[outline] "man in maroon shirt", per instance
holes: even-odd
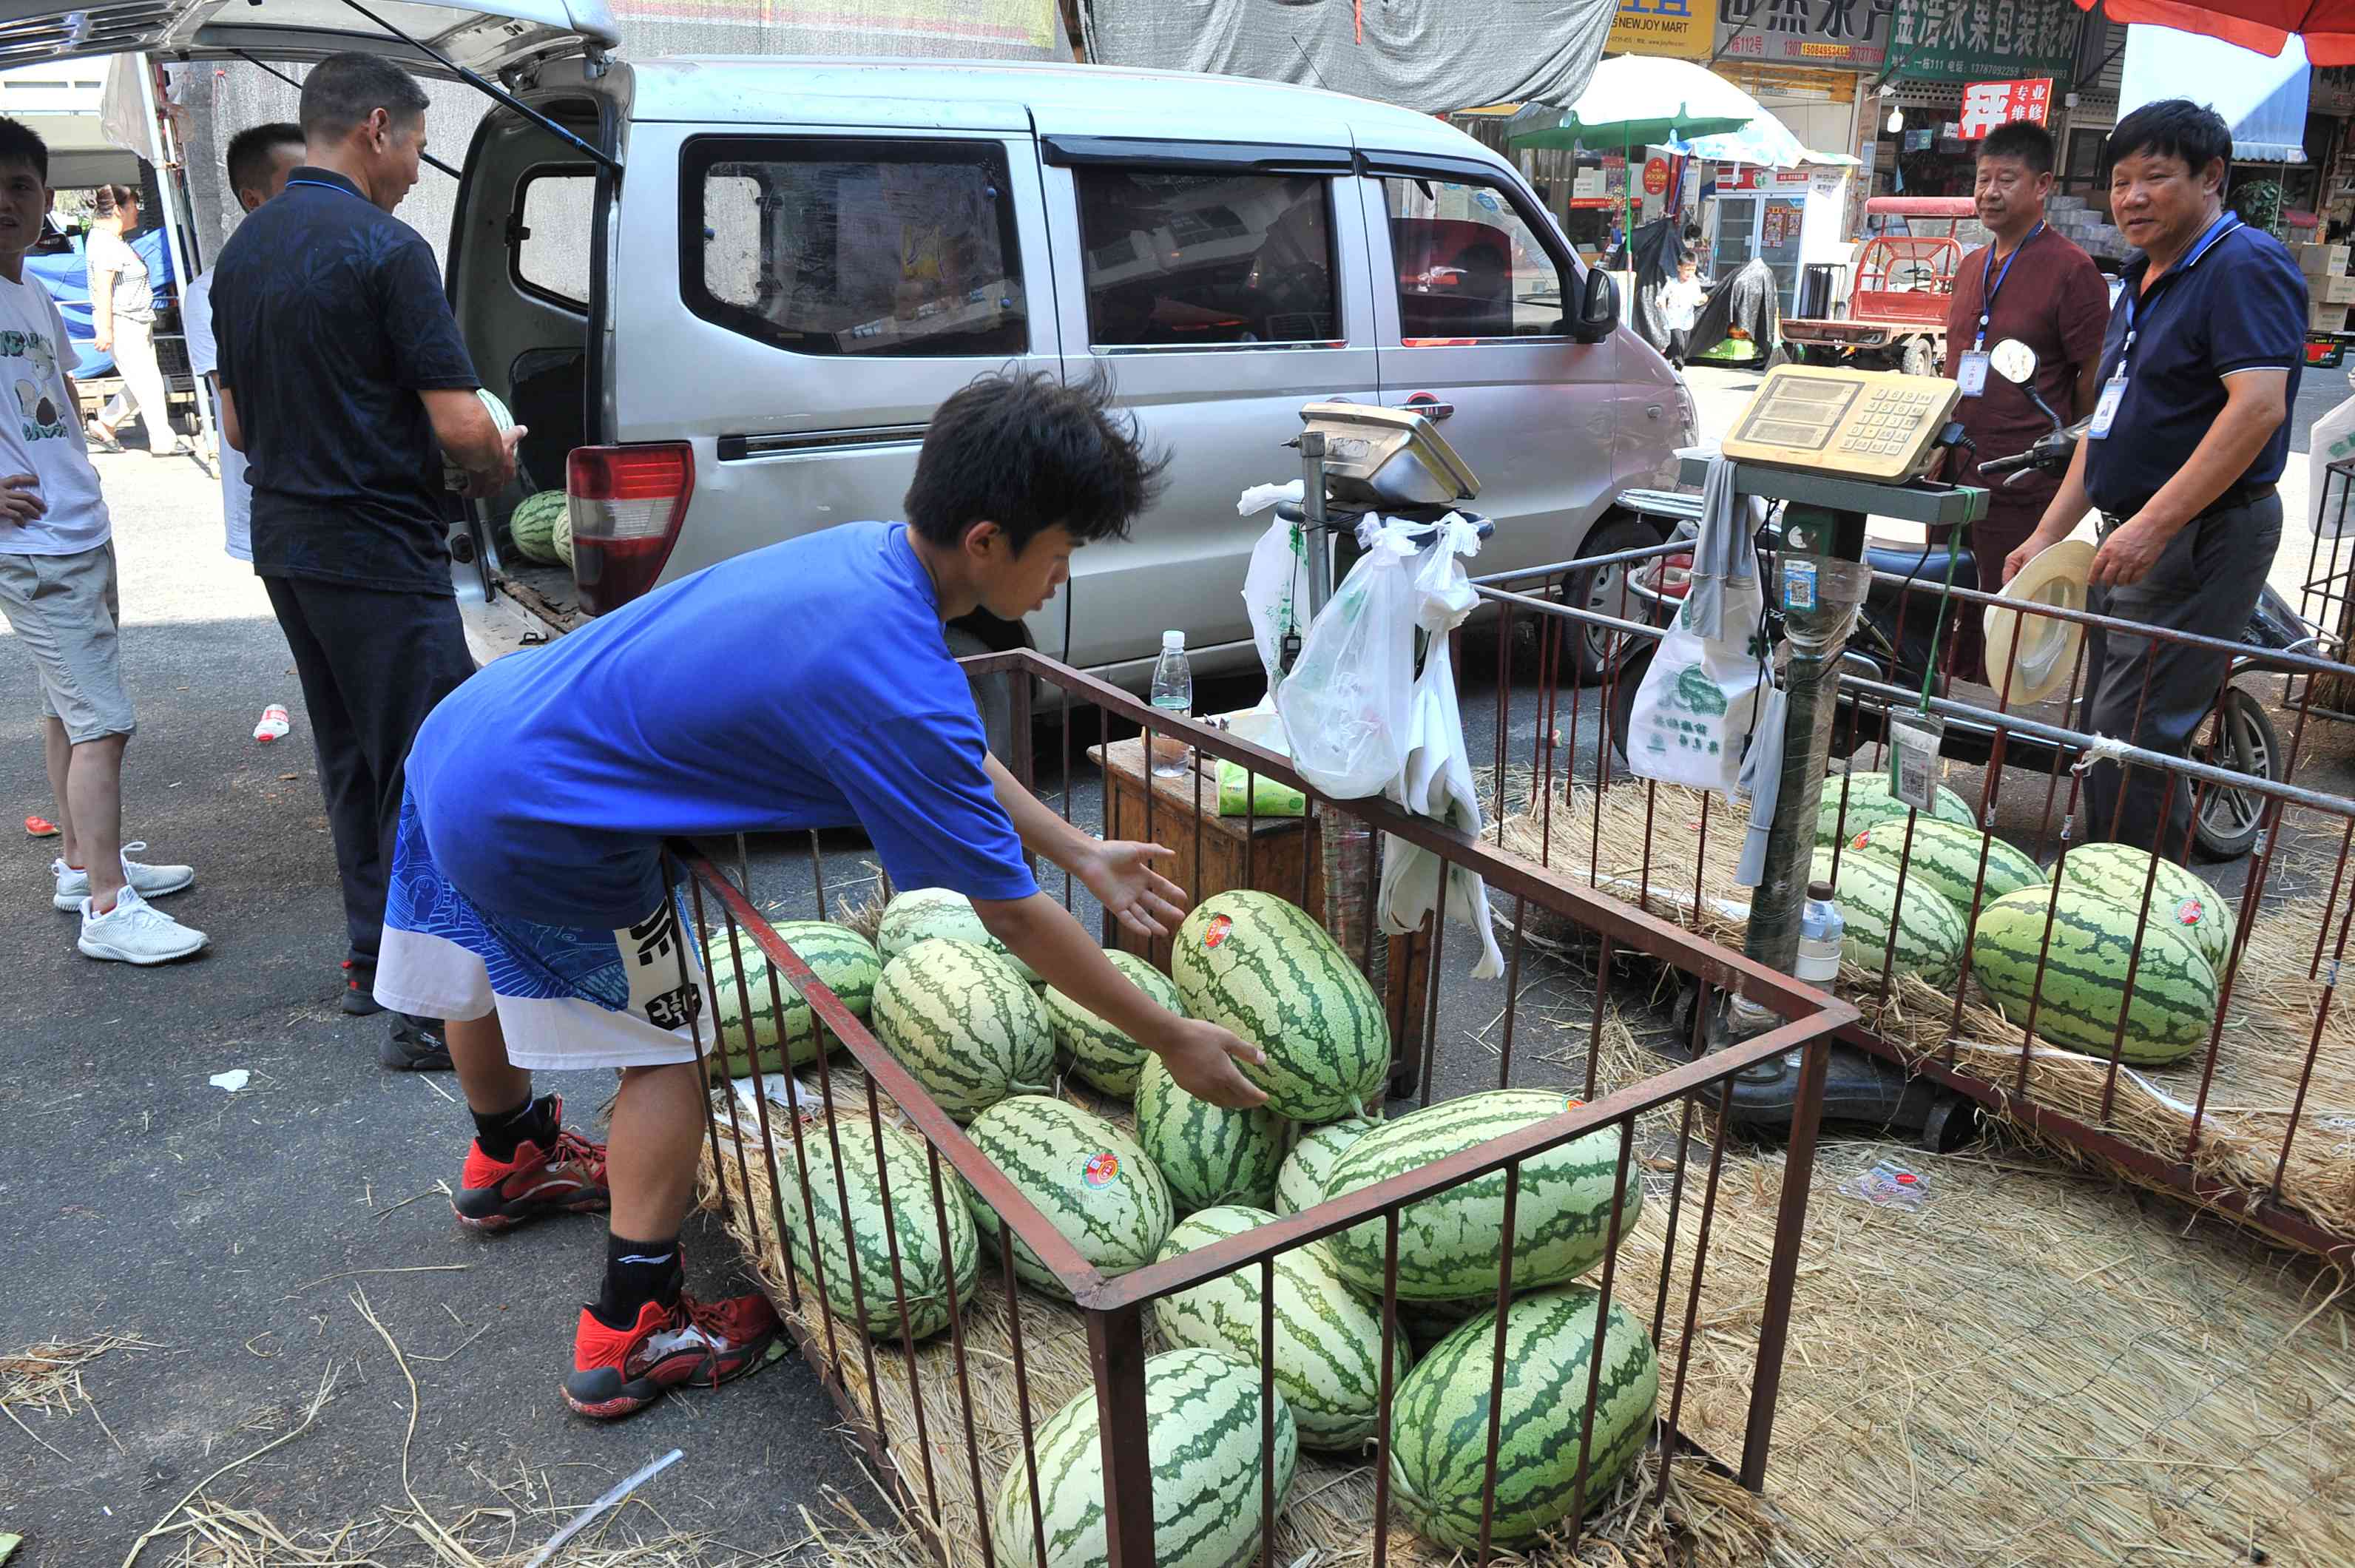
[[[2005,339],[2018,339],[2035,351],[2039,362],[2032,384],[2051,408],[2070,421],[2093,411],[2109,304],[2106,283],[2085,251],[2045,224],[2044,205],[2053,187],[2054,142],[2049,133],[2033,123],[2015,122],[1998,127],[1982,143],[1977,158],[1975,197],[1978,217],[1994,236],[1991,245],[1966,254],[1960,264],[1948,313],[1945,367],[1964,390],[1959,414],[1982,462],[2018,454],[2051,428],[2023,389],[1991,372],[1984,356]],[[2013,486],[1983,478],[1974,469],[1950,477],[1990,488],[1988,517],[1971,527],[1980,590],[1999,592],[2005,559],[2033,532],[2060,485],[2060,476],[2030,473]],[[1955,674],[1983,680],[1981,615],[1974,610],[1951,621],[1956,631]]]

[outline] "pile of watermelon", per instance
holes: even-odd
[[[519,503],[508,519],[508,532],[517,550],[527,560],[541,564],[570,563],[570,523],[567,493],[562,490],[546,490],[535,493]],[[566,541],[560,550],[555,536],[560,527]]]
[[[1916,815],[1891,795],[1886,773],[1857,773],[1832,777],[1825,784],[1811,878],[1833,881],[1847,929],[1843,958],[1878,975],[1885,960],[1942,989],[1954,988],[1966,963],[1980,991],[2011,1019],[2053,1042],[2106,1057],[2115,1042],[2122,1061],[2158,1065],[2181,1061],[2209,1038],[2219,1004],[2218,979],[2231,951],[2234,924],[2222,897],[2195,874],[2129,846],[2100,842],[2068,850],[2061,861],[2057,884],[2028,854],[1975,827],[1967,803],[1941,785],[1935,814]],[[1831,871],[1836,834],[1846,835],[1836,880]],[[2140,913],[2147,884],[2153,890],[2147,919]]]

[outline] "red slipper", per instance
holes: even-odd
[[[29,836],[38,838],[59,837],[61,830],[57,825],[37,815],[28,815],[25,820],[25,827]]]

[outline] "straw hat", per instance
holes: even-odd
[[[2041,616],[2027,617],[2018,611],[1989,604],[1983,613],[1988,684],[2016,706],[2041,700],[2063,687],[2074,666],[2084,629],[2079,623]],[[2087,578],[2096,548],[2089,541],[2072,539],[2051,547],[2033,558],[2001,591],[2004,600],[2082,611],[2087,608]]]

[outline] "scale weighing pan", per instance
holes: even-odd
[[[1305,430],[1326,435],[1325,470],[1328,499],[1345,507],[1372,510],[1386,507],[1451,505],[1474,500],[1480,487],[1476,475],[1426,417],[1413,411],[1350,402],[1311,402],[1300,410]]]

